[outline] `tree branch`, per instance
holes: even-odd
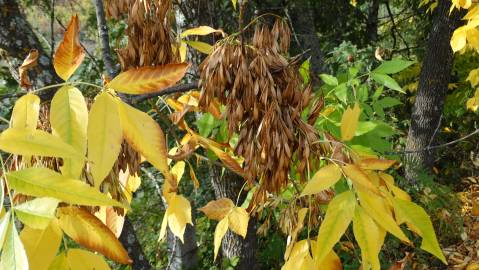
[[[112,79],[118,74],[118,70],[115,67],[111,53],[110,46],[109,37],[109,33],[106,20],[103,2],[103,0],[94,0],[94,4],[96,9],[97,25],[100,41],[101,50],[104,64],[109,77]]]
[[[194,82],[185,84],[181,84],[170,87],[155,93],[153,93],[142,95],[129,96],[129,100],[134,104],[137,104],[148,99],[167,95],[177,93],[181,93],[189,91],[196,89],[198,89],[198,82],[196,81]]]

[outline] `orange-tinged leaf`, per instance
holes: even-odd
[[[396,161],[392,160],[387,160],[370,158],[366,158],[359,161],[358,165],[361,169],[372,170],[381,170],[381,171],[389,169]]]
[[[237,174],[241,176],[244,176],[244,171],[243,169],[237,161],[227,153],[220,149],[212,145],[208,145],[208,148],[215,153],[215,154],[225,165],[227,167],[231,170]]]
[[[117,262],[124,264],[129,264],[133,261],[129,257],[127,252],[122,245],[108,227],[107,227],[95,216],[83,209],[75,207],[64,207],[58,209],[59,223],[60,226],[65,233],[77,243],[85,247],[100,253]]]
[[[360,111],[359,103],[356,103],[354,107],[352,109],[348,107],[344,113],[342,117],[341,126],[341,133],[342,139],[343,141],[347,141],[351,140],[354,136],[356,132],[358,126],[359,118],[361,110]]]
[[[118,239],[120,237],[123,227],[125,219],[125,217],[120,215],[115,211],[113,207],[107,207],[104,206],[100,207],[99,211],[95,213],[95,216],[105,224],[115,235]]]
[[[88,160],[90,161],[91,171],[94,181],[95,186],[99,187],[105,178],[110,172],[120,152],[123,139],[123,134],[120,122],[120,119],[117,102],[109,93],[103,92],[97,96],[91,108],[88,119],[89,123],[87,132],[88,142]]]
[[[219,221],[223,219],[232,211],[235,206],[234,202],[227,198],[221,198],[221,199],[208,202],[208,204],[203,207],[198,209],[200,211],[204,213],[208,218],[213,219]]]
[[[50,113],[50,121],[53,134],[61,138],[66,143],[70,145],[79,153],[83,156],[86,155],[87,149],[87,137],[88,115],[88,109],[84,98],[79,89],[67,85],[59,89],[55,94],[51,102]],[[76,179],[80,177],[85,163],[83,159],[64,159],[61,171],[63,175]]]
[[[40,98],[32,93],[28,93],[17,100],[13,109],[12,114],[10,121],[10,127],[13,128],[25,129],[32,130],[36,129],[39,116],[40,102]]]
[[[349,164],[342,167],[343,171],[347,177],[351,180],[356,188],[359,189],[366,191],[375,192],[373,193],[379,194],[378,188],[374,185],[365,173],[358,167],[355,165]]]
[[[316,261],[320,262],[328,256],[334,246],[340,239],[347,229],[353,218],[356,205],[356,199],[352,191],[347,191],[338,195],[329,203],[324,221],[323,222],[320,227],[317,240],[317,249],[313,256]]]
[[[63,41],[60,44],[54,56],[53,66],[56,72],[63,80],[67,81],[75,71],[80,65],[85,57],[85,53],[83,49],[80,44],[79,35],[80,27],[78,17],[77,15],[73,15],[64,35]]]
[[[192,180],[194,184],[195,189],[198,189],[200,187],[200,183],[196,176],[196,174],[192,165],[188,161],[189,169],[190,177]]]
[[[53,261],[61,243],[63,234],[56,221],[54,221],[46,228],[42,230],[33,229],[27,226],[24,227],[20,234],[20,238],[24,246],[29,262],[30,270],[48,270],[50,265]]]
[[[316,194],[329,188],[335,184],[335,183],[341,179],[342,174],[339,166],[334,164],[330,164],[320,169],[307,184],[303,190],[301,196]]]
[[[32,86],[32,85],[28,77],[28,70],[36,66],[39,55],[39,54],[38,50],[32,48],[22,64],[19,68],[20,86],[24,88],[27,88]]]
[[[230,229],[237,234],[241,235],[244,238],[246,238],[249,220],[249,216],[247,212],[244,208],[238,207],[234,207],[230,213],[228,214],[229,226]]]
[[[224,218],[217,224],[214,235],[214,259],[215,261],[220,247],[221,246],[221,242],[228,229],[229,222],[228,218]]]
[[[58,157],[67,158],[84,159],[84,156],[68,144],[64,142],[59,138],[44,131],[40,130],[19,129],[15,128],[10,128],[0,133],[0,149],[7,152],[19,155],[31,156],[35,155],[37,156]]]
[[[123,134],[128,143],[137,151],[149,162],[162,173],[171,185],[176,185],[170,172],[167,161],[167,147],[164,134],[157,122],[145,113],[134,108],[120,101],[118,101],[119,112],[121,124],[123,130]]]
[[[110,268],[103,258],[100,256],[88,251],[80,249],[69,249],[66,257],[68,265],[68,270],[91,270],[89,269],[96,270],[110,270]]]
[[[151,67],[142,67],[135,69],[131,69],[120,74],[107,84],[108,87],[120,92],[128,94],[143,94],[160,92],[164,89],[174,85],[183,78],[189,65],[185,63],[180,63],[178,64],[169,64],[161,66]]]

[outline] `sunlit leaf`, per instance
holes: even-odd
[[[343,171],[347,177],[351,180],[356,188],[366,191],[370,191],[379,194],[379,192],[377,188],[371,181],[368,177],[367,174],[358,167],[355,165],[349,164],[342,167]]]
[[[221,242],[228,229],[229,223],[229,222],[228,218],[224,218],[217,224],[214,235],[214,259],[215,261],[220,247],[221,246]]]
[[[320,269],[318,268],[322,267],[325,269],[332,270],[343,270],[343,267],[339,257],[334,251],[335,250],[331,250],[331,252],[321,261],[319,261],[315,260],[315,269]],[[311,248],[313,255],[317,254],[317,249],[318,243],[315,241],[311,241]]]
[[[25,224],[34,229],[43,229],[47,228],[51,221],[55,216],[55,212],[59,202],[57,199],[45,197],[43,198],[37,198],[23,203],[15,206],[15,213],[18,218]]]
[[[176,177],[178,183],[179,183],[181,179],[184,174],[186,163],[183,161],[178,161],[170,170],[172,174]]]
[[[211,54],[213,50],[213,46],[207,43],[199,41],[186,41],[186,45],[187,44],[198,51],[205,54]]]
[[[367,159],[363,159],[358,162],[358,166],[362,169],[371,170],[386,170],[390,168],[396,161],[392,160],[387,160],[371,158],[365,158]]]
[[[356,200],[354,194],[349,190],[338,195],[329,203],[325,218],[320,227],[317,240],[317,250],[314,254],[315,260],[321,261],[331,252],[333,247],[340,239],[345,232],[353,218],[356,205]]]
[[[183,238],[184,234],[187,224],[193,225],[191,215],[191,206],[189,201],[181,195],[173,194],[168,201],[168,208],[166,213],[168,218],[168,225],[173,234],[179,238],[183,242]]]
[[[172,176],[169,170],[167,159],[167,147],[164,134],[157,122],[145,113],[134,108],[122,102],[118,102],[120,118],[124,136],[128,143],[165,176],[165,178],[173,184]]]
[[[103,92],[97,96],[91,108],[88,119],[89,124],[87,133],[88,141],[88,159],[90,162],[90,168],[94,181],[96,187],[100,186],[104,179],[110,172],[121,150],[121,146],[123,137],[118,108],[116,101],[109,93]]]
[[[63,207],[58,209],[59,223],[60,226],[65,233],[76,242],[83,246],[98,252],[115,261],[124,264],[128,264],[132,262],[127,252],[122,245],[109,228],[104,225],[100,220],[90,213],[83,209],[75,207]]]
[[[358,126],[358,123],[361,110],[358,103],[356,103],[354,107],[352,109],[348,107],[344,113],[342,117],[341,126],[341,136],[343,141],[347,141],[351,140],[354,136]]]
[[[398,83],[391,77],[390,76],[385,74],[377,73],[372,72],[370,75],[373,80],[378,83],[393,90],[403,93],[405,93]]]
[[[58,173],[46,168],[29,168],[11,172],[7,175],[9,186],[18,192],[27,195],[39,197],[50,197],[58,199],[64,202],[81,205],[96,206],[116,206],[125,208],[126,206],[115,200],[111,199],[104,194],[81,181],[67,178]]]
[[[41,130],[35,130],[10,128],[0,134],[0,149],[13,154],[31,156],[35,155],[37,156],[58,157],[79,159],[83,160],[84,156],[77,152],[74,148],[57,137]]]
[[[125,217],[117,213],[113,207],[109,207],[102,206],[99,211],[95,213],[95,216],[113,232],[117,238],[119,238],[121,234],[124,225]]]
[[[184,37],[182,38],[192,35],[197,35],[201,36],[208,35],[214,33],[220,33],[224,35],[224,33],[222,30],[218,30],[208,26],[200,26],[195,28],[194,28],[186,30],[187,31],[182,32],[181,37]]]
[[[249,220],[249,216],[247,212],[244,208],[238,207],[234,207],[230,213],[228,214],[229,226],[230,229],[237,234],[241,235],[244,238],[246,238],[248,227]]]
[[[189,65],[185,63],[180,63],[178,64],[169,64],[161,66],[152,67],[148,66],[135,69],[131,69],[120,74],[107,84],[108,87],[120,92],[128,94],[143,94],[160,92],[164,89],[174,85],[183,78]]]
[[[2,253],[0,259],[0,269],[7,270],[28,270],[29,268],[28,258],[23,245],[21,241],[14,223],[12,218],[9,223],[8,228],[6,235]]]
[[[339,181],[342,175],[340,168],[334,164],[330,164],[320,169],[307,184],[303,190],[301,196],[316,194],[329,188],[334,185],[338,181]]]
[[[432,223],[429,217],[424,209],[418,205],[412,202],[394,198],[393,201],[394,210],[402,219],[397,221],[401,224],[405,222],[411,224],[420,231],[416,232],[423,238],[422,241],[421,248],[426,251],[439,258],[444,264],[448,264],[443,254],[436,237]]]
[[[69,268],[69,270],[85,270],[89,269],[96,270],[110,270],[110,268],[103,258],[100,256],[88,251],[79,249],[69,249],[66,257]]]
[[[36,129],[39,116],[40,102],[40,98],[32,93],[28,93],[17,100],[13,109],[11,118],[10,123],[10,127],[15,128],[32,130]]]
[[[25,248],[31,270],[48,270],[50,265],[53,261],[61,243],[63,234],[56,221],[50,223],[50,225],[43,230],[34,229],[27,226],[24,227],[20,234],[20,238]]]
[[[357,191],[361,206],[365,211],[376,223],[399,239],[407,243],[410,243],[409,239],[406,236],[401,229],[397,224],[392,215],[392,211],[388,207],[384,199],[376,195],[370,194],[365,192]]]
[[[54,68],[57,74],[65,81],[69,79],[70,77],[80,65],[85,57],[85,53],[83,49],[80,44],[79,37],[80,26],[79,24],[78,15],[73,15],[64,35],[63,41],[60,44],[55,53],[53,62]]]
[[[51,270],[71,270],[65,253],[63,252],[56,256],[48,269]],[[84,270],[83,268],[82,270]]]
[[[64,86],[58,90],[51,101],[50,114],[50,121],[53,134],[59,137],[66,143],[70,145],[79,153],[83,156],[86,154],[87,146],[87,140],[88,110],[85,100],[82,94],[77,88],[70,86]],[[63,175],[73,178],[79,178],[83,169],[84,163],[84,159],[64,159],[61,169]]]
[[[227,198],[222,198],[217,200],[208,202],[208,204],[203,207],[198,209],[200,211],[204,213],[208,218],[213,219],[219,221],[223,219],[232,211],[235,206],[234,202]]]
[[[9,212],[7,212],[0,220],[0,251],[1,251],[4,245],[10,222],[11,213]]]
[[[373,270],[380,270],[379,253],[383,243],[386,234],[384,230],[376,224],[372,218],[363,210],[361,206],[357,206],[355,212],[353,220],[353,230],[355,238],[359,245],[361,249],[362,261],[363,265],[370,265]],[[364,268],[369,269],[367,266]]]
[[[400,59],[393,59],[389,61],[383,61],[380,66],[373,70],[372,72],[384,74],[394,74],[399,72],[407,68],[416,62],[412,61],[408,61]]]

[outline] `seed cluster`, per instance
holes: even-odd
[[[234,153],[245,158],[244,168],[248,181],[258,179],[263,189],[269,192],[278,192],[289,183],[288,175],[290,171],[293,157],[300,161],[295,170],[303,177],[311,154],[321,154],[322,150],[320,145],[316,143],[319,137],[314,128],[307,121],[303,121],[301,114],[308,105],[311,98],[311,85],[304,85],[295,57],[289,60],[284,56],[288,53],[291,37],[291,33],[286,21],[277,19],[272,27],[262,24],[257,26],[251,44],[247,44],[233,40],[227,40],[215,46],[213,53],[200,65],[201,75],[200,85],[201,89],[200,106],[206,108],[216,98],[226,106],[225,115],[228,122],[229,134],[239,133],[239,140]]]

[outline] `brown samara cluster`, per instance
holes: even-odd
[[[216,45],[213,53],[205,59],[201,66],[201,89],[200,106],[206,108],[216,98],[226,106],[225,115],[229,125],[229,134],[239,133],[239,140],[235,150],[236,155],[244,157],[244,170],[249,181],[260,181],[262,190],[277,193],[289,183],[289,174],[294,160],[299,160],[295,169],[303,180],[312,156],[319,156],[323,153],[318,134],[312,126],[322,105],[319,101],[313,105],[312,111],[314,116],[302,120],[302,114],[311,100],[311,85],[305,85],[299,72],[298,58],[286,59],[291,39],[291,33],[286,21],[277,19],[272,27],[265,24],[257,25],[251,44],[227,39]]]

